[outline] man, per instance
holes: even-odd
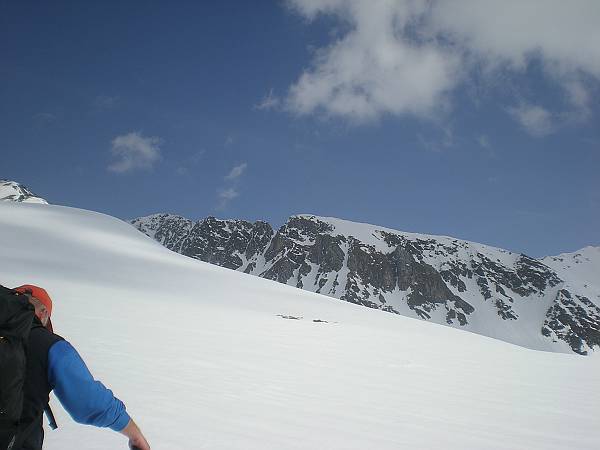
[[[35,310],[34,322],[30,334],[27,349],[27,365],[24,392],[23,411],[21,417],[22,434],[20,447],[10,450],[42,450],[44,435],[42,417],[49,400],[49,393],[53,391],[65,409],[77,423],[110,428],[125,435],[129,440],[129,447],[143,450],[150,450],[150,446],[133,420],[129,416],[123,403],[99,381],[95,381],[82,359],[73,347],[65,340],[51,331],[52,300],[45,290],[33,285],[24,285],[14,289],[18,292],[27,295]]]

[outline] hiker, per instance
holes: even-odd
[[[42,450],[44,434],[42,421],[43,411],[47,412],[50,425],[55,427],[54,419],[48,406],[50,392],[53,391],[65,409],[76,422],[99,427],[106,427],[123,434],[128,438],[130,448],[149,450],[150,446],[133,420],[126,411],[125,405],[108,389],[99,381],[95,381],[82,359],[68,341],[53,333],[50,318],[52,311],[52,301],[45,289],[32,285],[23,285],[13,290],[28,296],[29,301],[35,309],[35,315],[29,337],[27,348],[27,366],[23,391],[24,397],[20,425],[21,434],[17,438],[17,446],[9,450]]]

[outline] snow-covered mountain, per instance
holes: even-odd
[[[105,215],[66,207],[2,202],[0,206],[0,283],[13,287],[28,282],[44,286],[54,299],[53,320],[55,330],[73,343],[96,377],[122,398],[154,448],[165,450],[198,449],[225,450],[415,449],[506,450],[597,449],[600,438],[599,353],[585,359],[574,355],[535,351],[448,327],[365,308],[181,256],[170,251],[123,222]],[[125,438],[117,433],[76,425],[52,398],[51,402],[60,427],[57,431],[46,430],[45,449],[103,450],[127,447]],[[502,254],[508,263],[516,255]],[[465,316],[472,322],[475,312]]]
[[[368,307],[447,325],[532,348],[585,354],[600,347],[600,249],[591,246],[576,254],[551,257],[540,260],[505,250],[449,237],[407,233],[371,225],[309,215],[292,216],[277,232],[266,222],[251,223],[239,220],[219,220],[213,217],[195,222],[179,216],[159,214],[132,220],[134,226],[171,250],[193,258]]]
[[[7,201],[31,203],[49,204],[46,200],[37,196],[25,186],[14,181],[0,179],[0,201]]]
[[[553,269],[561,279],[565,280],[568,284],[578,286],[582,293],[591,298],[597,297],[598,291],[600,291],[600,247],[589,246],[573,253],[567,253],[556,256],[550,256],[546,257],[541,260],[544,264]]]
[[[578,252],[539,260],[493,247],[443,236],[434,236],[403,232],[370,225],[308,215],[293,216],[277,232],[266,222],[251,223],[239,220],[219,220],[212,217],[196,222],[175,215],[159,214],[133,220],[134,226],[170,249],[193,258],[368,307],[451,326],[535,349],[586,354],[600,347],[600,247],[588,247]],[[13,202],[48,203],[17,182],[2,180],[0,184],[0,199]]]

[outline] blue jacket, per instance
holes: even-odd
[[[52,345],[48,352],[48,383],[63,406],[76,422],[84,424],[110,428],[115,431],[121,431],[129,423],[130,417],[126,411],[125,405],[108,389],[100,382],[95,380],[77,351],[65,340],[60,340]]]

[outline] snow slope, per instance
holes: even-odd
[[[2,203],[0,207],[0,283],[10,286],[28,282],[45,286],[55,300],[53,320],[56,329],[76,346],[95,375],[122,397],[155,449],[565,449],[597,449],[600,442],[600,358],[534,351],[471,333],[347,303],[187,258],[168,250],[125,223],[103,214],[49,205]],[[47,433],[45,449],[96,449],[127,448],[123,437],[109,431],[75,425],[55,403],[60,430]],[[284,319],[277,314],[296,316],[302,320]]]
[[[550,256],[546,257],[541,260],[544,264],[551,268],[564,280],[570,285],[577,286],[577,290],[598,304],[600,304],[600,247],[592,246],[588,246],[573,253],[566,253],[555,256]]]

